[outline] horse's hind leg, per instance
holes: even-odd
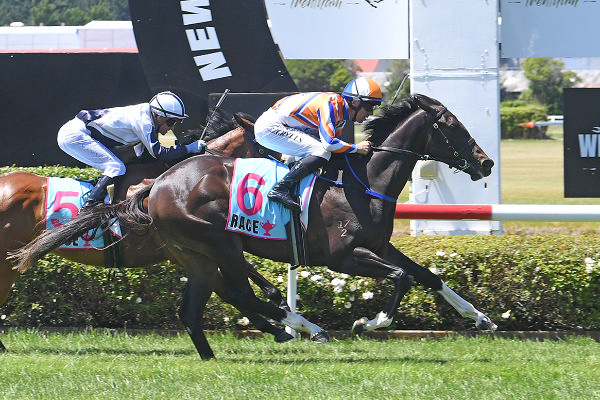
[[[12,264],[6,261],[6,251],[1,251],[3,258],[0,262],[0,307],[5,303],[12,288],[18,276],[18,272],[12,269]],[[6,349],[2,342],[0,340],[0,351],[5,351]]]
[[[294,337],[281,328],[270,323],[260,315],[248,309],[239,309],[251,322],[256,328],[263,332],[272,334],[277,342],[282,343],[294,339]],[[229,291],[227,287],[227,283],[223,280],[222,274],[217,274],[217,277],[215,287],[215,291],[222,299],[224,301],[230,304],[236,300],[230,297]]]
[[[224,244],[227,248],[220,249],[214,248],[215,254],[219,255],[219,266],[224,279],[222,280],[227,284],[232,305],[239,309],[245,309],[262,315],[282,323],[297,331],[310,333],[311,340],[318,342],[329,342],[331,339],[325,330],[307,320],[303,317],[293,312],[284,310],[260,299],[255,295],[248,281],[249,277],[248,263],[245,259],[242,251],[240,242],[230,236],[222,239],[215,238],[215,243]]]
[[[212,294],[217,271],[217,265],[205,257],[192,253],[186,253],[180,252],[175,254],[178,262],[186,268],[188,279],[184,292],[179,312],[180,319],[181,319],[200,356],[204,360],[214,358],[214,354],[207,340],[203,330],[203,323],[202,319],[206,304]]]
[[[291,309],[287,302],[283,297],[281,292],[278,288],[265,278],[256,270],[252,264],[248,262],[248,270],[250,279],[263,291],[269,300],[279,307],[287,311],[291,311]]]

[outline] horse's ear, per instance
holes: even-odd
[[[412,97],[414,100],[416,105],[420,108],[429,113],[436,114],[437,110],[435,109],[434,105],[440,105],[442,104],[433,99],[425,95],[416,93]]]
[[[421,108],[426,109],[424,108],[428,106],[428,104],[426,104],[426,99],[428,99],[428,97],[422,94],[416,93],[412,95],[412,97],[416,104]]]
[[[253,132],[254,124],[256,120],[253,116],[242,112],[238,112],[234,114],[234,118],[237,124],[244,128],[245,129]]]

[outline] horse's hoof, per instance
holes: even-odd
[[[283,343],[292,340],[296,339],[295,338],[294,336],[285,331],[284,331],[280,333],[276,335],[275,334],[274,340],[278,343]]]
[[[489,317],[485,316],[476,322],[476,327],[479,329],[483,331],[496,331],[498,327],[498,326],[489,319]]]
[[[327,343],[332,341],[332,340],[328,333],[324,330],[323,329],[322,331],[315,333],[310,336],[311,341],[318,343]]]
[[[284,299],[283,302],[282,300],[278,306],[279,308],[289,312],[291,312],[291,309],[287,302]]]
[[[366,317],[362,317],[354,322],[353,327],[352,325],[351,331],[352,335],[359,335],[365,332],[365,328],[368,321]]]

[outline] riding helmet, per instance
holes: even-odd
[[[175,94],[169,91],[165,91],[155,95],[149,102],[152,112],[160,116],[171,118],[183,119],[189,117],[185,112],[185,106],[182,100]]]
[[[355,99],[372,102],[382,102],[382,92],[378,84],[370,78],[364,77],[360,77],[349,82],[345,87],[342,96],[351,100]]]

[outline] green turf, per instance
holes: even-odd
[[[266,338],[240,340],[230,335],[210,336],[209,340],[217,356],[216,360],[205,362],[200,360],[187,335],[165,337],[152,334],[133,336],[100,331],[70,334],[47,334],[19,331],[3,337],[10,351],[0,355],[0,398],[7,399],[341,399],[600,399],[600,344],[588,338],[574,338],[558,341],[516,340],[484,337],[468,338],[460,337],[432,340],[339,340],[326,344],[315,344],[305,339],[280,345]]]

